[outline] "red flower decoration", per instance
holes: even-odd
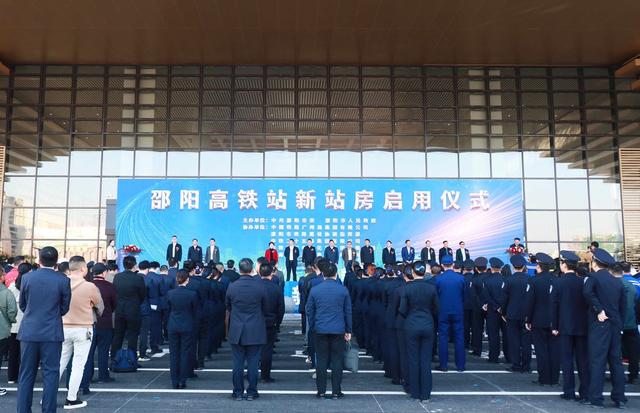
[[[134,244],[130,244],[122,247],[122,250],[127,253],[141,253],[142,251],[143,250]]]

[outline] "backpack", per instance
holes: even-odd
[[[138,367],[137,358],[136,353],[132,350],[123,348],[117,351],[113,360],[112,359],[111,371],[119,373],[136,372]]]

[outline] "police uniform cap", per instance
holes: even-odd
[[[527,263],[527,261],[523,255],[519,254],[514,254],[510,259],[510,261],[513,266],[518,268],[525,267]]]
[[[536,262],[548,265],[553,265],[555,262],[552,257],[545,253],[537,253],[535,256]]]
[[[488,262],[486,258],[484,257],[477,257],[474,261],[475,266],[478,267],[486,267]]]
[[[600,248],[596,248],[593,252],[593,256],[595,260],[608,266],[611,265],[615,264],[615,259],[605,250]]]
[[[496,257],[493,257],[489,259],[489,263],[492,269],[493,268],[501,268],[504,266],[504,262],[500,259]]]
[[[561,251],[560,252],[560,260],[562,261],[566,261],[572,263],[576,263],[580,261],[580,259],[578,255],[571,251],[563,250]]]

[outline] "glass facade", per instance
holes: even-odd
[[[640,145],[640,94],[630,91],[631,79],[616,79],[608,68],[536,68],[353,66],[54,66],[32,65],[15,67],[10,77],[0,77],[0,139],[7,149],[0,241],[3,253],[35,255],[34,248],[52,244],[69,255],[82,254],[93,259],[104,257],[106,200],[115,198],[118,177],[230,177],[423,178],[515,178],[523,180],[527,243],[530,250],[552,252],[560,248],[583,249],[594,238],[612,252],[621,252],[623,236],[617,148]]]

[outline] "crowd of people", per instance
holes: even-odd
[[[616,407],[625,407],[624,383],[637,381],[640,340],[638,331],[640,283],[628,262],[619,262],[594,243],[587,257],[563,250],[556,260],[543,252],[529,256],[517,241],[510,248],[511,255],[509,265],[498,258],[471,257],[463,242],[455,253],[446,245],[436,253],[428,244],[417,261],[409,240],[403,249],[402,260],[391,260],[392,246],[387,243],[384,268],[374,265],[373,248],[367,243],[364,257],[347,249],[342,254],[346,272],[342,280],[338,276],[337,257],[316,254],[305,262],[305,275],[297,280],[307,361],[315,371],[318,398],[342,398],[343,361],[348,344],[358,347],[384,366],[385,376],[416,400],[431,399],[433,362],[441,372],[449,369],[449,344],[453,341],[455,371],[465,371],[467,355],[481,356],[485,332],[488,339],[488,362],[499,363],[501,354],[512,373],[532,372],[532,344],[535,350],[538,386],[558,385],[562,371],[562,398],[602,407],[605,373],[608,365],[612,384],[611,398]],[[177,255],[181,248],[175,239],[167,248],[167,265],[126,256],[122,261],[123,271],[111,260],[101,263],[86,262],[80,255],[61,262],[54,247],[41,248],[37,265],[29,263],[22,257],[14,257],[0,273],[0,355],[8,357],[8,383],[18,383],[18,412],[30,412],[37,370],[41,368],[43,384],[42,411],[56,412],[59,381],[66,370],[67,392],[64,409],[74,409],[88,405],[79,396],[90,393],[91,383],[113,382],[110,372],[133,371],[168,344],[172,387],[182,390],[227,339],[233,354],[233,400],[252,400],[258,397],[258,381],[271,382],[272,355],[284,314],[284,274],[278,270],[277,257],[268,251],[254,263],[249,257],[239,260],[237,272],[234,260],[222,265],[214,239],[207,252],[208,264],[188,259],[180,264]],[[298,250],[291,242],[284,255],[297,258]],[[327,393],[327,371],[331,368],[331,393]],[[629,364],[626,380],[622,362],[623,353]],[[97,359],[97,378],[92,377]],[[574,368],[579,372],[576,386]]]

